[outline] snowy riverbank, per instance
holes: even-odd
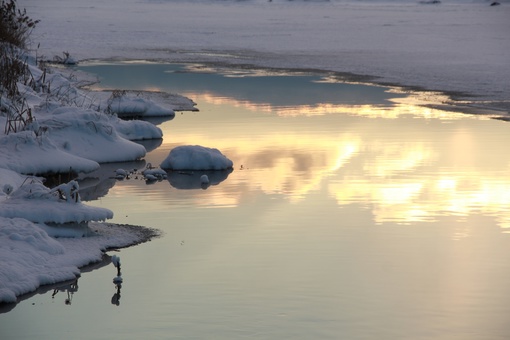
[[[40,287],[74,279],[80,276],[80,268],[102,260],[105,251],[122,248],[145,242],[159,235],[156,230],[138,226],[119,225],[107,223],[90,223],[90,230],[92,234],[87,237],[79,237],[79,230],[69,228],[67,237],[54,238],[49,236],[46,230],[40,225],[21,218],[11,219],[0,217],[0,256],[2,263],[0,270],[0,304],[8,302],[16,302],[19,296],[33,292]]]
[[[157,235],[155,231],[142,227],[128,227],[104,223],[114,215],[109,209],[89,206],[81,201],[79,184],[75,181],[59,181],[48,188],[42,175],[55,174],[65,174],[64,178],[92,172],[100,168],[100,163],[134,161],[143,158],[147,152],[144,146],[133,141],[161,139],[163,134],[158,127],[146,121],[135,120],[123,121],[117,115],[121,113],[132,113],[138,116],[174,117],[174,108],[192,110],[194,102],[174,94],[177,104],[163,107],[147,98],[138,97],[126,92],[91,94],[81,90],[76,79],[44,63],[38,63],[36,57],[20,50],[1,55],[6,59],[15,58],[23,65],[24,74],[15,85],[20,89],[20,95],[13,99],[2,87],[0,125],[5,128],[0,133],[0,261],[0,303],[14,303],[19,296],[33,291],[41,286],[73,279],[79,275],[81,267],[101,260],[107,249],[124,247],[144,242]],[[111,177],[116,176],[112,170]]]

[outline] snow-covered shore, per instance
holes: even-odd
[[[12,219],[0,217],[0,256],[2,263],[0,270],[0,304],[17,302],[18,297],[34,291],[44,285],[49,285],[77,278],[80,274],[80,268],[94,262],[101,261],[105,251],[112,249],[118,249],[147,241],[158,236],[158,232],[152,229],[136,226],[117,225],[106,223],[93,223],[89,225],[93,234],[86,237],[78,237],[76,229],[68,229],[69,237],[54,238],[49,236],[40,224],[35,224],[25,219],[19,218]]]
[[[157,235],[156,231],[143,227],[131,227],[114,225],[104,222],[113,217],[113,212],[108,209],[89,206],[81,201],[78,181],[57,183],[51,188],[44,185],[44,179],[41,175],[64,174],[74,177],[78,174],[85,174],[100,169],[100,163],[136,161],[144,157],[147,151],[144,146],[133,141],[161,139],[163,134],[158,127],[146,121],[134,120],[124,121],[118,117],[117,112],[132,112],[137,115],[174,117],[173,107],[163,107],[145,98],[140,98],[124,92],[108,98],[95,98],[81,90],[74,79],[47,65],[39,66],[33,55],[27,55],[25,51],[18,50],[9,55],[3,54],[3,58],[17,57],[24,67],[28,81],[19,78],[16,85],[20,89],[20,98],[13,99],[4,88],[0,88],[0,125],[5,128],[0,131],[0,263],[0,303],[15,303],[19,296],[33,291],[41,286],[77,278],[81,267],[100,260],[107,249],[120,248],[144,242]],[[193,102],[179,98],[177,107],[181,108],[193,108]]]
[[[79,0],[62,1],[52,0],[41,2],[23,0],[19,3],[41,21],[34,33],[34,40],[40,44],[39,52],[49,57],[68,51],[77,59],[144,59],[183,62],[204,62],[269,67],[331,70],[356,80],[356,75],[373,76],[372,81],[448,92],[478,105],[508,109],[510,88],[510,35],[510,0],[500,0],[501,6],[490,6],[491,0],[444,0],[437,4],[426,4],[422,1],[390,0],[341,0],[319,1],[258,0],[236,1],[202,0],[130,0],[88,1],[86,6]]]

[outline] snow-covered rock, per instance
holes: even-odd
[[[167,178],[167,173],[163,169],[153,168],[148,168],[144,170],[143,169],[142,173],[144,177],[148,180],[162,180]]]
[[[160,165],[162,169],[179,170],[224,170],[233,168],[233,162],[220,152],[218,149],[205,147],[197,145],[188,145],[184,146],[179,146],[171,150],[168,156]]]

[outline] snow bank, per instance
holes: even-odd
[[[51,238],[41,226],[20,218],[11,219],[0,217],[0,257],[2,265],[0,267],[0,303],[15,302],[17,296],[34,291],[40,286],[73,279],[80,275],[79,267],[101,260],[105,250],[109,248],[120,248],[145,241],[156,235],[155,231],[138,227],[113,225],[97,223],[90,224],[94,233],[94,237],[55,239]]]
[[[40,285],[53,283],[64,280],[76,277],[79,273],[78,268],[69,266],[57,268],[54,264],[48,264],[50,259],[65,252],[64,247],[58,242],[48,236],[46,232],[36,225],[24,219],[19,218],[11,219],[0,217],[0,257],[2,260],[2,266],[0,266],[0,302],[15,302],[18,295],[35,290]]]
[[[80,157],[102,163],[135,160],[145,156],[146,152],[144,147],[119,136],[114,126],[107,115],[96,111],[77,108],[64,107],[53,110],[51,115],[41,117],[39,124],[48,127],[48,135],[61,149]],[[126,124],[131,127],[134,124]],[[128,130],[127,125],[125,130]],[[138,137],[139,135],[133,132]]]
[[[173,110],[164,108],[153,102],[149,100],[140,97],[136,97],[125,95],[113,98],[108,102],[109,106],[108,107],[111,113],[115,113],[120,117],[150,117],[171,116],[175,116],[175,112]]]
[[[72,190],[76,195],[78,188],[77,183],[73,181],[68,184],[60,186],[52,190],[44,186],[39,179],[33,178],[26,181],[9,195],[4,196],[3,200],[0,200],[0,217],[11,218],[23,218],[38,223],[56,223],[60,224],[69,223],[80,223],[90,221],[102,221],[113,218],[113,212],[107,209],[96,207],[91,207],[83,204],[74,196]]]
[[[25,174],[66,173],[73,172],[77,173],[94,171],[99,167],[99,163],[129,161],[140,159],[146,155],[146,149],[141,145],[131,141],[136,140],[162,139],[162,131],[153,124],[143,121],[124,121],[114,114],[106,114],[100,111],[100,105],[95,105],[94,100],[77,87],[77,83],[54,70],[41,70],[35,64],[35,58],[20,51],[20,58],[24,58],[33,81],[27,84],[19,82],[18,86],[32,115],[31,122],[6,135],[4,131],[0,131],[0,167]],[[173,114],[173,110],[166,110],[144,98],[143,104],[150,115],[163,112],[168,115]],[[10,110],[11,104],[5,95],[0,103],[4,110]],[[6,125],[6,114],[1,113],[0,118],[0,126]]]
[[[48,68],[40,69],[35,57],[20,50],[17,56],[27,73],[16,84],[19,90],[20,99],[12,102],[4,88],[0,89],[0,126],[11,127],[0,132],[0,302],[15,302],[17,296],[33,291],[40,286],[72,279],[79,275],[79,267],[100,260],[106,248],[133,245],[154,236],[154,232],[147,233],[146,229],[121,227],[93,222],[113,218],[113,213],[108,209],[87,206],[80,201],[78,182],[72,181],[50,189],[45,186],[40,178],[26,176],[21,174],[74,173],[90,173],[100,169],[99,163],[127,161],[136,161],[146,155],[145,147],[131,140],[162,139],[162,131],[151,123],[138,121],[123,121],[115,114],[107,114],[101,111],[95,100],[81,90],[75,80]],[[122,114],[130,110],[148,116],[173,116],[174,112],[145,99],[124,98],[117,106]],[[72,58],[64,53],[67,57],[59,61],[66,63],[73,62]]]
[[[99,164],[94,161],[73,155],[58,148],[51,139],[44,135],[40,136],[36,136],[32,131],[23,131],[14,134],[4,135],[0,135],[0,167],[25,174],[64,173],[72,171],[77,172],[90,172],[99,168]]]
[[[26,179],[27,177],[19,174],[16,172],[6,169],[0,168],[0,204],[5,198],[5,197],[20,187]]]
[[[233,162],[225,156],[217,149],[195,145],[193,146],[179,146],[171,150],[168,156],[160,165],[162,169],[179,170],[224,170],[233,168]]]
[[[151,123],[146,121],[136,120],[131,120],[127,121],[119,119],[114,119],[113,116],[110,120],[110,122],[115,128],[119,136],[131,141],[137,140],[160,139],[163,137],[162,130]]]

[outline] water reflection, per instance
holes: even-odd
[[[115,211],[115,223],[143,224],[163,230],[165,236],[146,245],[122,250],[129,263],[129,283],[122,286],[122,308],[104,308],[121,303],[121,286],[111,287],[111,271],[99,271],[83,277],[73,308],[74,317],[53,312],[55,323],[46,322],[48,338],[55,338],[54,324],[62,320],[61,314],[74,320],[64,334],[81,334],[90,338],[112,337],[153,338],[199,338],[336,339],[394,339],[508,338],[507,320],[510,313],[507,290],[510,283],[508,235],[501,233],[510,223],[510,163],[508,126],[500,122],[418,106],[384,91],[385,103],[374,100],[375,107],[334,102],[346,110],[309,114],[300,110],[322,106],[314,101],[283,102],[238,98],[209,84],[211,92],[198,82],[199,112],[188,112],[160,125],[165,136],[160,146],[149,153],[144,164],[113,165],[95,178],[110,179],[116,168],[142,168],[150,163],[157,167],[175,145],[199,145],[217,148],[234,162],[235,169],[223,180],[205,190],[197,189],[198,176],[188,183],[188,178],[157,182],[149,186],[142,180],[123,180],[108,188],[108,195],[87,204],[104,206]],[[20,322],[29,330],[24,338],[41,337],[40,314],[25,306],[13,312],[1,331],[20,335]],[[113,323],[125,333],[111,333]],[[176,187],[197,187],[193,190],[180,190]],[[77,297],[92,297],[78,303]],[[295,113],[283,115],[281,109]],[[87,287],[95,287],[86,295]]]
[[[120,283],[115,283],[115,286],[116,290],[113,296],[112,297],[111,302],[113,305],[120,306],[121,292],[122,284]]]
[[[161,139],[150,139],[148,140],[142,140],[134,141],[137,143],[144,146],[147,152],[150,152],[158,148],[162,144],[163,140]],[[150,120],[147,120],[152,122],[154,120],[148,119]],[[166,120],[164,121],[169,121],[167,120]]]
[[[356,84],[346,84],[342,82],[323,82],[330,74],[319,75],[311,73],[283,72],[263,73],[256,71],[245,70],[241,73],[234,74],[231,70],[207,67],[202,67],[198,65],[186,65],[146,63],[141,64],[125,63],[91,63],[83,64],[77,68],[84,71],[100,74],[101,83],[94,85],[93,89],[116,89],[139,90],[177,93],[188,96],[196,102],[195,98],[188,95],[200,93],[216,97],[234,98],[238,101],[249,103],[257,103],[262,106],[267,105],[282,107],[297,107],[303,105],[311,105],[316,106],[320,104],[391,105],[389,99],[397,97],[404,97],[404,94],[389,94],[386,88]]]
[[[232,172],[232,168],[228,170],[218,171],[169,171],[167,179],[171,186],[177,189],[185,190],[196,189],[206,189],[210,186],[214,186],[219,184],[227,179],[228,175]],[[209,180],[208,183],[204,183],[201,179],[202,175],[207,175]]]
[[[37,295],[46,295],[47,293],[49,299],[54,300],[58,299],[62,294],[64,299],[63,304],[67,306],[71,306],[74,295],[78,293],[79,289],[78,282],[81,276],[74,279],[53,284],[49,284],[38,287],[35,291],[22,295],[18,297],[16,303],[0,304],[0,314],[9,312],[21,304],[20,303]],[[111,263],[111,257],[105,253],[99,261],[80,268],[80,274],[88,273],[104,267]],[[48,293],[51,292],[51,295]]]
[[[226,97],[213,93],[185,92],[186,97],[192,98],[197,102],[218,105],[228,105],[233,107],[240,108],[254,112],[263,112],[269,114],[276,114],[283,117],[308,116],[318,116],[332,114],[354,115],[370,118],[396,119],[402,117],[410,117],[430,119],[456,120],[466,118],[466,114],[459,112],[455,112],[431,108],[417,105],[433,102],[439,102],[447,100],[444,95],[432,93],[421,93],[417,92],[410,94],[404,98],[397,97],[388,99],[386,103],[370,104],[354,104],[348,105],[344,103],[339,104],[326,102],[312,105],[276,105],[270,102],[253,102],[232,97]],[[398,91],[388,91],[391,93],[398,93]]]
[[[61,285],[54,289],[52,295],[51,294],[52,299],[55,299],[55,297],[58,293],[62,292],[66,294],[65,303],[65,305],[71,305],[73,296],[78,290],[78,279],[76,279],[67,284]]]
[[[79,187],[80,187],[79,192],[80,196],[83,201],[87,201],[96,200],[107,195],[110,189],[115,186],[118,180],[115,177],[115,171],[118,169],[136,170],[145,168],[146,164],[145,160],[137,160],[131,162],[103,163],[99,169],[91,173],[85,174],[81,174],[78,179]],[[134,177],[133,180],[138,180],[139,178]],[[161,144],[161,140],[159,140]]]
[[[251,120],[249,130],[239,127],[240,132],[235,132],[237,125],[227,131],[223,128],[224,120],[217,129],[209,124],[207,133],[196,129],[190,134],[186,126],[163,126],[164,132],[172,135],[172,140],[193,141],[198,144],[217,147],[235,162],[236,174],[228,179],[230,185],[218,187],[205,201],[216,206],[238,206],[245,196],[258,192],[286,197],[290,202],[299,202],[318,190],[326,188],[329,196],[335,199],[338,205],[357,203],[372,206],[375,223],[391,222],[408,223],[419,221],[433,221],[444,215],[463,216],[482,212],[497,217],[499,225],[506,228],[510,217],[508,210],[510,199],[505,190],[510,184],[506,176],[510,161],[506,153],[497,153],[508,143],[505,126],[483,118],[463,117],[460,125],[443,124],[444,119],[401,119],[398,123],[385,119],[366,120],[361,115],[353,117],[325,116],[322,124],[303,125],[307,122],[296,117],[286,126],[270,120],[263,123]],[[160,159],[176,144],[164,142],[161,148],[150,154],[150,159]],[[156,200],[160,198],[157,191],[152,193]],[[418,111],[417,107],[411,107],[410,112]],[[456,122],[460,118],[453,113]]]
[[[329,75],[289,74],[261,74],[257,71],[227,71],[216,73],[217,69],[190,65],[137,65],[98,65],[82,68],[91,71],[98,71],[105,76],[102,87],[113,87],[122,84],[140,90],[150,85],[151,89],[183,93],[198,103],[200,113],[186,114],[161,125],[165,138],[161,146],[150,153],[146,159],[157,165],[176,145],[195,144],[218,148],[233,161],[237,170],[207,195],[191,192],[182,197],[202,206],[239,206],[245,197],[255,193],[282,197],[292,203],[297,203],[322,190],[340,206],[359,204],[370,206],[375,223],[396,222],[406,224],[421,221],[435,221],[442,216],[466,216],[480,213],[495,217],[500,228],[510,227],[509,198],[505,191],[510,185],[506,177],[510,159],[502,146],[510,144],[504,126],[488,119],[424,106],[431,101],[446,101],[447,97],[431,92],[407,94],[397,89],[341,84]],[[200,188],[199,176],[171,174],[169,181],[174,188]],[[164,201],[177,194],[157,185],[152,191],[150,199]],[[126,71],[129,66],[129,72],[141,75],[132,78],[136,83],[129,80]],[[130,191],[128,184],[118,190]]]

